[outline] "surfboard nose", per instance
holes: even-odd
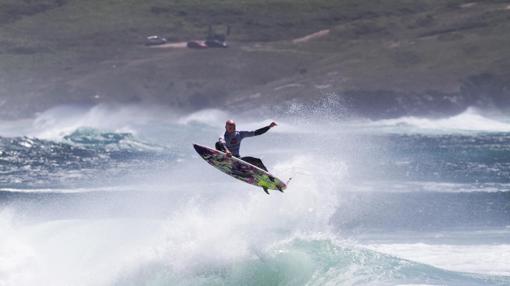
[[[200,154],[203,154],[206,149],[203,147],[199,145],[195,144],[193,144],[193,146],[196,152]]]

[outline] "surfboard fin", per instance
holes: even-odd
[[[266,187],[262,187],[264,192],[268,195],[269,195],[268,189]]]
[[[285,192],[280,188],[282,187],[277,186],[278,191],[282,192],[283,193]]]

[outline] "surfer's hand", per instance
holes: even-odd
[[[272,122],[269,126],[271,128],[277,126],[277,123],[276,122]]]
[[[232,157],[232,155],[230,151],[226,151],[225,153],[227,157],[230,157],[228,158]]]

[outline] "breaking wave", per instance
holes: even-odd
[[[0,184],[5,187],[61,187],[67,184],[75,185],[81,182],[90,182],[91,177],[96,181],[101,181],[101,178],[116,177],[124,171],[128,172],[134,166],[139,165],[144,166],[151,162],[165,160],[175,160],[178,156],[167,148],[138,140],[131,133],[122,133],[110,132],[89,128],[80,128],[69,134],[63,136],[61,140],[48,140],[30,137],[0,137]]]
[[[457,131],[484,132],[510,132],[510,122],[487,117],[482,114],[474,108],[469,108],[465,111],[457,115],[448,118],[434,119],[410,116],[411,117],[405,117],[375,121],[370,124],[371,126],[385,128],[417,129],[435,131],[442,131],[446,132]]]

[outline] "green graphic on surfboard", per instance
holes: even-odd
[[[235,157],[229,157],[223,152],[203,146],[195,144],[192,145],[196,151],[206,162],[225,173],[235,178],[250,184],[261,187],[265,189],[276,190],[282,191],[286,189],[286,184],[271,174],[255,166]]]

